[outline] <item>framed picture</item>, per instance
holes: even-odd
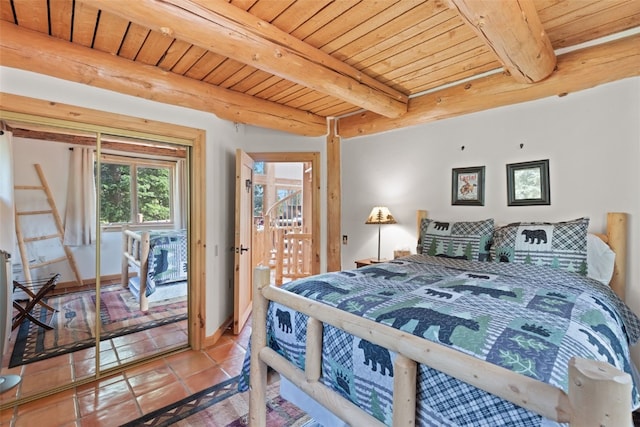
[[[479,167],[457,168],[452,169],[452,205],[461,205],[484,206],[484,178],[485,166]]]
[[[550,205],[549,168],[549,159],[545,160],[526,162],[521,163],[507,164],[507,180],[508,206],[549,205]]]

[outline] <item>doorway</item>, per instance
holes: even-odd
[[[258,266],[268,267],[274,284],[279,285],[287,281],[320,273],[320,177],[319,152],[245,153],[238,149],[236,156],[236,242],[234,302],[234,331],[240,331],[244,325],[251,307],[252,272]],[[241,202],[246,196],[247,180],[252,184],[251,202]],[[242,247],[252,247],[249,259],[243,255]],[[247,206],[253,211],[248,215],[242,206]]]

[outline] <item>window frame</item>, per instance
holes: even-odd
[[[130,187],[131,216],[128,222],[109,223],[101,224],[103,230],[121,229],[123,225],[127,225],[132,229],[141,229],[151,227],[155,229],[164,228],[171,229],[175,228],[176,219],[175,214],[176,188],[175,181],[176,177],[177,161],[172,159],[153,159],[141,157],[134,157],[105,153],[101,153],[100,164],[125,165],[131,167],[131,189]],[[164,168],[169,170],[169,197],[170,219],[167,221],[138,221],[139,216],[137,174],[139,168],[155,168],[160,169]],[[101,189],[98,196],[100,197]]]

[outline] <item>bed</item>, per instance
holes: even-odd
[[[250,385],[250,426],[264,426],[266,413],[264,397],[268,368],[274,369],[289,383],[350,425],[479,425],[544,426],[557,424],[631,426],[631,412],[640,405],[629,347],[640,337],[640,321],[612,290],[624,295],[626,214],[609,213],[607,234],[602,236],[617,253],[610,286],[585,275],[588,218],[553,224],[520,223],[491,229],[489,240],[483,223],[463,224],[479,238],[461,237],[454,246],[430,239],[434,236],[454,236],[445,226],[456,226],[426,219],[426,211],[419,212],[421,254],[348,271],[327,273],[291,282],[280,288],[270,286],[268,268],[255,268],[251,349],[240,387]],[[536,249],[536,253],[521,251],[523,242]],[[560,245],[550,257],[551,242]]]
[[[141,311],[148,311],[150,301],[186,295],[187,287],[187,243],[186,230],[165,230],[136,232],[125,228],[122,235],[123,247],[121,270],[121,283],[130,290],[133,295],[139,302]]]

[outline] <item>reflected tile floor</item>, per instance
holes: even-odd
[[[220,382],[238,375],[241,370],[251,331],[250,321],[237,337],[229,330],[212,346],[199,351],[187,351],[169,356],[103,379],[2,411],[0,415],[0,426],[77,427],[98,426],[103,427],[118,426]],[[31,392],[44,382],[50,385],[62,383],[75,375],[86,375],[87,366],[93,362],[90,352],[80,355],[78,351],[73,357],[66,357],[69,362],[63,363],[57,357],[47,364],[38,365],[38,372],[23,372],[23,384],[19,385]],[[102,349],[102,353],[113,359],[115,363],[149,348],[148,343],[137,344],[122,337],[122,342],[111,342],[112,348]],[[170,346],[174,338],[170,335],[156,332],[155,336]],[[0,402],[7,398],[0,395]]]

